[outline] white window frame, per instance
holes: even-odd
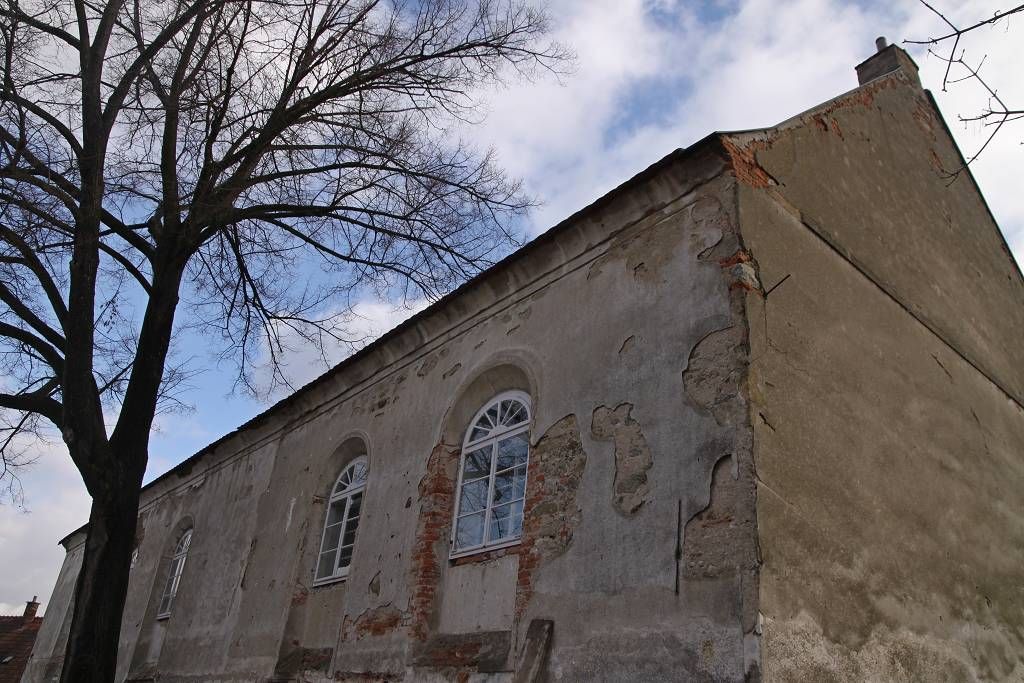
[[[456,558],[518,545],[522,542],[521,530],[519,536],[491,541],[486,539],[490,531],[491,517],[494,506],[494,491],[497,469],[497,446],[499,442],[525,433],[527,442],[527,457],[523,464],[527,469],[527,474],[524,480],[524,502],[523,513],[525,517],[525,494],[528,483],[528,471],[530,452],[529,436],[532,426],[532,403],[529,395],[521,391],[505,391],[487,401],[470,422],[465,434],[459,465],[450,544],[450,559]],[[488,488],[487,503],[485,507],[483,541],[477,545],[456,549],[457,533],[466,455],[487,446],[492,447]],[[515,400],[524,406],[527,414],[526,420],[511,427],[498,426],[485,436],[475,440],[470,440],[476,425],[489,409],[505,400]]]
[[[181,534],[177,543],[169,565],[169,571],[163,592],[162,592],[159,605],[163,605],[166,599],[167,607],[158,613],[156,618],[160,620],[168,618],[171,614],[173,603],[179,588],[181,578],[190,547],[193,530],[190,528]]]
[[[362,494],[362,505],[365,505],[365,491],[368,478],[368,460],[366,455],[361,455],[345,465],[334,482],[326,506],[320,542],[313,566],[313,585],[318,586],[346,579],[355,555],[355,543],[358,536],[359,520],[363,514],[362,507],[356,521],[356,533],[353,539],[351,556],[348,565],[339,568],[337,564],[339,555],[343,547],[343,542],[350,521],[348,517],[353,498],[358,494]],[[340,524],[341,528],[338,538],[338,546],[334,549],[333,574],[321,577],[317,575],[324,549],[331,507],[343,499],[344,503]],[[337,492],[339,483],[346,473],[354,471],[357,465],[362,465],[366,474],[362,481]]]

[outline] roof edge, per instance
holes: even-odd
[[[715,131],[684,148],[677,148],[593,201],[535,237],[494,264],[474,276],[424,309],[411,316],[364,347],[341,361],[320,375],[229,432],[215,440],[143,486],[139,491],[144,492],[169,478],[190,470],[203,458],[241,432],[256,427],[277,412],[290,405],[342,372],[378,350],[479,283],[519,261],[552,241],[571,225],[606,206],[625,192],[658,174],[673,164],[703,152],[716,152],[731,165],[731,160],[722,142],[726,133]],[[89,526],[87,522],[58,541],[68,549],[66,542]]]

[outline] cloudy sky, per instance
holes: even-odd
[[[940,34],[942,23],[919,4],[910,0],[845,2],[837,0],[714,0],[704,3],[680,0],[552,0],[550,6],[558,38],[577,54],[575,73],[562,79],[512,85],[488,96],[488,119],[470,133],[482,145],[495,147],[504,166],[544,203],[528,220],[527,233],[536,235],[678,147],[685,147],[712,131],[766,127],[856,86],[853,66],[874,52],[874,37],[884,35],[894,42]],[[37,464],[23,475],[24,506],[0,504],[0,614],[20,613],[25,600],[39,594],[44,610],[64,554],[55,541],[88,519],[88,500],[79,476],[57,444],[41,447]],[[210,361],[187,398],[196,407],[191,413],[164,417],[153,440],[149,480],[267,407],[245,396],[230,395],[231,371]],[[1024,157],[1024,124],[1006,129],[972,168],[1019,262],[1024,261],[1024,203],[1018,197],[1019,176],[1005,169],[1019,168]],[[984,73],[1008,103],[1024,107],[1024,50],[1011,48],[1024,34],[1024,27],[1004,24],[976,34],[967,44],[968,58],[986,57]],[[969,82],[940,93],[943,63],[914,48],[924,84],[933,90],[946,118],[968,157],[983,142],[987,130],[959,123],[957,116],[975,114],[987,103],[983,94]],[[358,326],[377,336],[409,314],[385,302],[367,301],[358,306]],[[966,25],[1010,4],[988,1],[932,0],[956,22]],[[302,384],[323,371],[297,358],[290,369],[295,382]]]

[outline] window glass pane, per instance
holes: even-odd
[[[179,540],[176,546],[175,555],[187,553],[190,543],[191,535],[191,531],[186,531],[183,535]]]
[[[331,525],[326,528],[323,542],[321,552],[332,551],[337,548],[342,528],[342,524]]]
[[[367,464],[364,458],[359,458],[348,466],[341,474],[335,487],[332,495],[338,495],[343,493],[348,490],[355,489],[365,485],[368,474],[368,469]]]
[[[362,493],[356,493],[351,498],[351,502],[349,506],[348,517],[350,519],[357,517],[360,511],[362,497]]]
[[[460,518],[457,523],[456,538],[456,549],[464,548],[479,545],[483,540],[484,511]]]
[[[172,560],[169,571],[168,591],[172,596],[176,590],[178,577],[180,577],[182,565],[184,560],[184,556],[177,556]]]
[[[168,568],[168,574],[160,604],[158,614],[162,615],[169,612],[170,606],[178,586],[182,565],[184,561],[184,556],[175,556],[171,561]]]
[[[162,615],[166,614],[169,610],[170,604],[170,595],[165,594],[161,600],[160,605],[158,611],[158,615]]]
[[[365,461],[361,459],[353,463],[352,484],[358,486],[366,483],[368,474],[368,469]]]
[[[350,524],[345,533],[342,540],[342,546],[350,546],[354,544],[355,537],[356,531],[356,524]]]
[[[459,508],[459,515],[484,509],[487,504],[487,500],[489,479],[482,479],[462,485]]]
[[[499,471],[525,463],[528,455],[528,436],[524,433],[499,441],[498,444],[498,460],[496,469]]]
[[[482,477],[489,476],[491,463],[492,448],[489,446],[470,452],[465,455],[465,460],[463,468],[463,482]]]
[[[352,553],[352,546],[343,547],[340,551],[338,562],[338,569],[348,567],[351,561]]]
[[[490,408],[486,411],[485,415],[491,425],[495,425],[499,424],[498,417],[498,406],[496,405]]]
[[[521,535],[523,501],[518,501],[510,504],[495,507],[492,511],[489,540],[493,541],[501,539],[517,537]]]
[[[517,468],[496,475],[494,490],[493,504],[498,505],[522,498],[525,494],[526,466],[524,465]]]
[[[332,576],[335,556],[336,552],[332,551],[322,553],[320,556],[317,568],[317,573],[316,575],[318,579]]]
[[[336,501],[330,504],[327,517],[326,524],[331,525],[339,523],[342,519],[346,501],[343,498],[342,500]]]
[[[502,419],[501,421],[504,426],[513,426],[526,421],[527,417],[527,412],[524,405],[517,401],[512,400],[502,401]]]

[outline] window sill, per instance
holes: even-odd
[[[449,560],[454,560],[476,555],[509,548],[521,544],[522,537],[506,541],[459,551],[450,553]]]
[[[168,620],[171,615],[170,611],[166,613],[160,614],[159,614],[154,618],[158,621]]]
[[[343,582],[347,580],[348,574],[338,576],[328,577],[316,580],[312,584],[311,588],[319,588]]]

